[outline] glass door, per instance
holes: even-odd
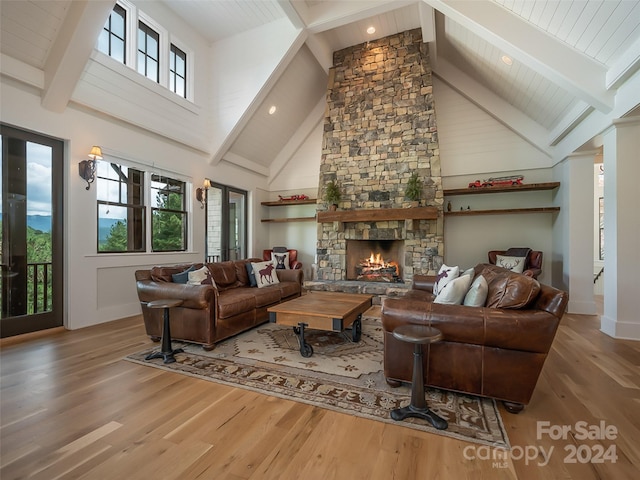
[[[50,328],[62,325],[62,198],[63,142],[0,124],[0,136],[1,148],[0,161],[2,173],[1,192],[1,229],[0,260],[1,270],[0,305],[0,335],[4,337]]]
[[[213,184],[207,191],[206,212],[206,256],[207,262],[215,262],[240,259],[246,258],[247,253],[246,226],[246,215],[247,193],[248,192],[219,184]]]

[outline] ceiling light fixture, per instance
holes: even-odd
[[[271,116],[272,115],[276,112],[276,108],[277,109],[275,105],[273,105],[269,108],[268,112]]]
[[[375,27],[371,26],[367,28],[366,32],[371,35],[375,33],[376,31]]]
[[[510,57],[506,55],[502,55],[501,58],[502,62],[507,65],[510,66],[511,66],[513,62],[511,58]]]

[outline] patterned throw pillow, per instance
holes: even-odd
[[[496,265],[507,269],[517,273],[523,273],[526,257],[517,257],[497,255],[496,258]]]
[[[216,285],[207,267],[204,266],[198,270],[188,272],[188,279],[187,284],[192,285],[212,285],[215,287]]]
[[[272,261],[267,261],[263,262],[259,262],[253,263],[252,261],[253,272],[255,276],[258,288],[267,287],[271,285],[278,284],[279,280],[277,276],[275,263]]]
[[[289,252],[280,253],[272,252],[271,255],[271,259],[275,264],[277,269],[290,269],[289,256]]]
[[[443,264],[440,269],[436,278],[436,281],[433,288],[433,294],[436,295],[443,289],[445,285],[451,281],[459,276],[459,266],[451,267]]]

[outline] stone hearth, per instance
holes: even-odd
[[[406,216],[402,219],[361,219],[352,214],[340,222],[332,220],[321,199],[318,206],[317,281],[345,283],[346,277],[346,240],[404,240],[404,252],[401,268],[403,280],[409,283],[415,273],[434,274],[442,264],[443,242],[442,192],[437,131],[428,49],[428,45],[422,42],[421,31],[417,29],[334,52],[334,67],[330,69],[319,184],[319,200],[323,197],[325,184],[336,179],[342,191],[341,211],[358,213],[362,210],[376,211],[405,209],[409,212],[412,205],[405,195],[406,182],[415,171],[423,182],[421,207],[432,207],[433,214],[429,216]]]

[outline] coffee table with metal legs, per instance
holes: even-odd
[[[405,342],[414,344],[411,400],[409,405],[393,410],[390,415],[393,420],[400,421],[410,417],[420,418],[430,422],[436,429],[443,430],[448,428],[448,422],[444,419],[428,408],[425,398],[423,366],[423,354],[422,345],[438,342],[442,339],[442,333],[438,329],[428,326],[408,324],[397,327],[393,332],[393,336],[397,339]]]
[[[152,301],[147,303],[147,307],[153,309],[164,309],[162,341],[161,346],[161,350],[157,352],[151,352],[144,360],[149,360],[157,358],[163,358],[165,363],[171,363],[175,362],[174,354],[183,353],[183,349],[173,349],[171,342],[170,323],[169,312],[170,308],[181,305],[184,301],[177,299],[164,299]]]

